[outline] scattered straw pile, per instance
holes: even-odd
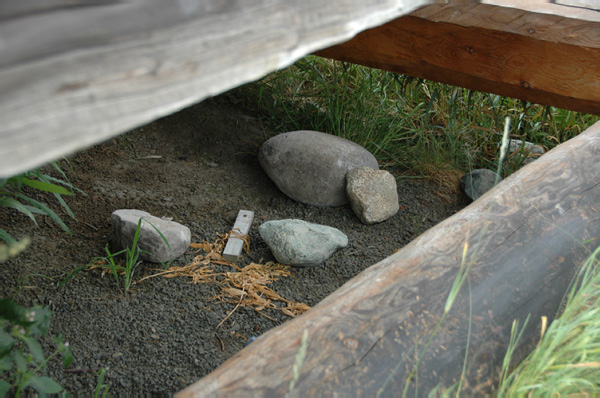
[[[265,309],[275,309],[291,317],[301,314],[311,308],[307,304],[292,302],[282,297],[268,286],[278,278],[291,276],[290,267],[278,263],[270,262],[263,264],[252,263],[242,268],[224,259],[221,254],[229,237],[232,232],[220,236],[214,243],[205,242],[201,243],[192,243],[190,246],[199,252],[203,251],[206,254],[198,254],[191,263],[180,267],[173,266],[168,269],[141,279],[137,283],[152,277],[161,276],[168,278],[177,277],[190,277],[192,283],[216,283],[222,291],[214,298],[222,302],[237,304],[233,311],[223,320],[221,324],[240,306],[245,306],[253,309],[268,318],[272,319],[261,311]],[[226,272],[216,272],[214,266],[221,265],[232,267],[236,271]],[[245,237],[244,251],[248,252],[249,244],[248,237]]]

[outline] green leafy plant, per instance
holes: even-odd
[[[124,291],[128,292],[133,282],[133,275],[136,267],[142,262],[138,260],[141,253],[151,254],[149,252],[142,250],[138,247],[138,242],[140,235],[142,221],[148,222],[157,232],[170,249],[170,246],[167,240],[161,232],[153,225],[141,217],[138,222],[131,247],[122,250],[115,253],[111,253],[108,243],[105,247],[106,256],[93,258],[91,262],[74,270],[59,284],[59,288],[63,286],[78,273],[86,269],[101,268],[108,270],[113,276],[118,286],[122,286]],[[119,265],[115,259],[121,255],[125,255],[125,265]],[[170,263],[166,265],[161,263],[166,268]],[[122,274],[122,283],[120,276]]]
[[[97,373],[98,377],[98,380],[93,395],[94,398],[102,397],[105,398],[109,396],[109,386],[103,382],[106,374],[106,370],[105,368],[101,368]]]
[[[0,179],[0,207],[12,208],[22,213],[28,217],[37,225],[36,215],[44,215],[49,217],[66,232],[70,234],[70,230],[60,217],[44,203],[33,198],[24,191],[23,187],[29,187],[41,194],[49,193],[53,195],[67,214],[72,218],[76,219],[74,214],[65,201],[63,197],[73,195],[76,190],[83,193],[72,185],[68,180],[63,170],[56,163],[51,164],[64,179],[56,178],[42,172],[38,169],[21,174],[13,177]],[[9,246],[14,245],[17,241],[4,229],[0,227],[0,239],[6,242]]]
[[[45,308],[37,307],[26,309],[9,299],[0,299],[0,398],[9,395],[18,397],[28,389],[33,389],[41,395],[59,393],[64,389],[54,380],[42,374],[47,367],[49,361],[58,354],[62,355],[63,364],[65,368],[71,364],[73,357],[68,343],[63,343],[61,335],[52,337],[57,349],[46,358],[38,338],[47,336],[50,323],[51,312]]]

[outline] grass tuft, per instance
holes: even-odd
[[[315,56],[307,56],[288,68],[267,76],[259,82],[259,104],[264,112],[266,124],[275,133],[309,129],[334,134],[354,141],[373,153],[383,168],[399,168],[409,173],[431,177],[434,170],[444,169],[464,172],[478,168],[495,170],[498,164],[498,145],[502,138],[506,116],[514,121],[509,133],[511,138],[535,143],[548,150],[580,133],[599,119],[598,117],[451,86]],[[519,162],[507,162],[504,168],[503,177],[515,171],[520,166]]]
[[[546,331],[542,321],[542,337],[538,345],[508,376],[502,377],[497,396],[537,396],[596,395],[600,390],[600,269],[597,257],[600,252],[598,247],[581,268],[571,289],[566,296],[566,303],[562,315],[553,321]],[[509,349],[503,369],[504,375],[509,365],[511,350]]]

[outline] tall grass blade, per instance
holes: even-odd
[[[73,195],[73,193],[61,186],[42,181],[38,180],[32,180],[28,178],[22,178],[21,180],[23,184],[31,187],[38,190],[45,192],[53,193],[63,195]]]
[[[507,154],[509,142],[510,122],[510,118],[508,115],[505,119],[504,130],[501,143],[500,153],[500,157],[498,162],[498,166],[496,174],[496,179],[494,185],[498,184],[500,180],[502,171],[502,167]]]
[[[36,212],[34,209],[39,210],[39,209],[24,205],[20,202],[13,198],[6,196],[0,196],[0,207],[14,208],[28,217],[33,221],[36,226],[38,225],[33,213]],[[41,210],[37,213],[43,213]]]
[[[297,382],[300,376],[300,371],[305,359],[308,343],[308,330],[304,328],[303,334],[298,353],[296,354],[296,358],[295,362],[293,366],[293,376],[290,382],[289,388],[287,396],[294,391]]]
[[[11,236],[8,232],[3,229],[0,228],[0,240],[2,240],[8,244],[9,245],[15,244],[17,241],[16,239]]]
[[[28,203],[37,209],[41,210],[42,214],[49,216],[56,223],[66,232],[69,234],[71,234],[70,230],[58,215],[44,204],[25,195],[20,193],[13,193],[13,195]]]

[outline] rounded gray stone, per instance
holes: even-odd
[[[384,170],[376,170],[366,167],[361,167],[350,170],[347,174],[347,193],[353,210],[359,219],[365,224],[372,224],[382,222],[395,215],[399,209],[397,186],[396,181],[392,174]]]
[[[310,223],[300,220],[288,220],[278,220],[265,222],[259,228],[259,232],[262,238],[271,250],[276,260],[282,264],[294,266],[317,266],[326,260],[339,248],[348,246],[348,237],[337,228]]]
[[[346,192],[346,173],[353,168],[366,166],[374,169],[378,169],[377,161],[373,155],[361,146],[343,138],[332,135],[314,131],[294,131],[275,136],[266,141],[261,147],[259,153],[259,162],[266,173],[282,192],[294,200],[307,204],[321,206],[338,206],[348,203]]]
[[[476,200],[489,190],[494,187],[496,179],[497,173],[487,169],[476,169],[464,175],[460,182],[460,187],[467,197],[474,201]]]

